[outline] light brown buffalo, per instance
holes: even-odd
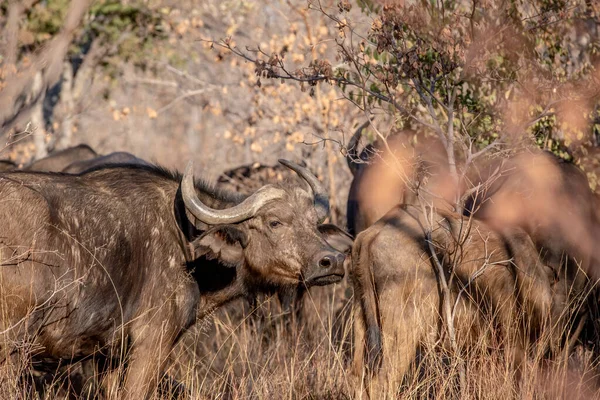
[[[426,210],[432,223],[428,224],[423,209],[407,205],[395,207],[375,224],[358,235],[353,246],[350,274],[354,285],[355,335],[354,371],[360,377],[366,371],[371,373],[381,369],[377,382],[398,386],[415,360],[419,346],[434,344],[439,338],[446,347],[448,342],[444,329],[444,314],[437,266],[428,245],[426,233],[431,226],[431,241],[437,258],[441,264],[452,295],[451,304],[456,304],[454,323],[458,348],[463,350],[481,342],[483,335],[488,335],[487,343],[500,343],[515,368],[519,366],[531,344],[535,343],[542,351],[552,345],[555,338],[548,327],[555,326],[558,332],[563,330],[564,319],[554,303],[556,297],[552,286],[550,270],[540,260],[533,242],[523,230],[515,228],[498,233],[485,224],[450,212]]]
[[[520,227],[529,233],[548,264],[552,266],[558,278],[567,276],[571,282],[582,268],[594,281],[600,278],[600,249],[597,245],[597,239],[600,235],[600,202],[590,188],[585,174],[576,166],[560,159],[550,153],[537,150],[526,150],[509,159],[491,162],[491,166],[483,169],[478,180],[485,181],[491,173],[491,169],[503,171],[503,176],[492,184],[488,190],[477,195],[466,207],[469,212],[496,228]],[[565,256],[571,257],[570,263],[565,264]],[[578,282],[580,288],[584,282]]]

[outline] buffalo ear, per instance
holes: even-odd
[[[195,254],[195,258],[205,257],[208,259],[216,259],[222,264],[227,266],[234,267],[242,263],[244,259],[243,250],[247,245],[248,241],[246,234],[232,225],[215,226],[204,233],[192,242]]]
[[[348,253],[352,247],[353,243],[353,237],[349,234],[340,228],[335,225],[331,224],[318,224],[318,229],[325,241],[332,247],[336,250],[342,253]]]

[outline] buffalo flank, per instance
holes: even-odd
[[[160,370],[164,371],[170,349],[189,326],[218,307],[235,298],[282,285],[322,285],[337,282],[344,276],[344,255],[326,243],[341,232],[329,229],[319,233],[318,224],[328,213],[327,195],[314,176],[304,168],[284,161],[285,165],[295,171],[310,184],[313,193],[287,183],[264,186],[249,197],[217,190],[202,182],[193,180],[191,164],[183,177],[160,168],[146,165],[109,166],[78,175],[17,171],[0,175],[0,189],[5,205],[0,212],[3,223],[0,280],[0,325],[2,354],[14,354],[11,345],[30,339],[40,349],[35,358],[70,363],[101,351],[109,361],[127,357],[127,366],[122,391],[130,398],[147,398],[156,387]]]

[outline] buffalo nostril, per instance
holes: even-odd
[[[332,265],[332,260],[330,256],[324,256],[319,262],[319,266],[322,268],[330,268]]]

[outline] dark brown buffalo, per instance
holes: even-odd
[[[78,175],[18,172],[0,174],[2,236],[0,247],[0,355],[13,354],[24,341],[30,341],[36,348],[35,358],[66,363],[87,357],[107,355],[108,360],[127,360],[122,397],[134,399],[147,398],[154,390],[173,346],[186,328],[221,305],[237,297],[283,285],[324,285],[340,281],[344,274],[342,253],[332,248],[325,240],[338,234],[334,227],[326,226],[321,234],[318,224],[328,213],[327,195],[314,176],[304,168],[282,160],[307,181],[314,193],[286,183],[264,186],[248,197],[215,190],[203,183],[193,181],[191,164],[182,177],[157,167],[137,165],[106,167]]]
[[[9,160],[0,160],[0,172],[5,171],[13,170],[18,168],[18,166],[13,162]]]
[[[348,233],[354,236],[361,232],[377,220],[369,217],[364,209],[364,205],[361,206],[359,194],[365,178],[363,176],[366,172],[369,163],[375,158],[376,148],[371,144],[366,145],[359,153],[360,140],[362,135],[362,131],[368,126],[369,122],[366,122],[357,129],[348,143],[347,147],[348,149],[346,156],[347,165],[353,177],[350,187],[347,202],[347,213],[346,211],[347,222],[346,226]]]
[[[88,170],[115,164],[126,164],[151,165],[144,160],[139,158],[128,152],[114,152],[107,155],[95,157],[96,158],[75,161],[60,171],[62,172],[74,174],[78,174]],[[249,194],[253,192],[248,192]]]
[[[258,163],[240,166],[226,171],[220,175],[217,182],[219,186],[229,191],[247,194],[251,193],[266,184],[271,184],[283,181],[292,177],[289,169],[281,165],[277,165],[271,166]]]
[[[258,163],[240,166],[226,171],[220,175],[217,182],[219,187],[229,191],[244,194],[248,194],[267,184],[275,184],[290,179],[294,179],[293,171],[280,164],[271,166]],[[302,284],[298,285],[285,286],[277,288],[277,295],[283,312],[297,321],[301,318],[302,307],[306,286]],[[252,309],[256,309],[259,299],[253,297],[248,299]],[[351,246],[352,238],[346,234],[345,241],[339,246],[347,247],[349,242]],[[262,318],[260,312],[251,314]],[[296,327],[289,324],[289,328],[293,329]]]
[[[56,172],[60,172],[74,162],[92,159],[97,157],[98,155],[91,147],[85,144],[81,144],[76,146],[67,148],[50,154],[46,157],[35,161],[22,169],[24,170],[31,171]]]
[[[418,185],[420,194],[427,203],[443,209],[453,209],[458,185],[449,185],[448,162],[445,151],[438,140],[415,132],[406,130],[398,132],[388,138],[386,144],[379,140],[367,145],[359,153],[359,148],[362,131],[368,126],[368,122],[357,129],[348,144],[347,163],[353,177],[349,192],[347,204],[347,230],[352,235],[356,235],[374,223],[396,205],[404,203],[416,204],[419,200],[415,195]]]
[[[442,266],[452,294],[451,305],[457,304],[454,319],[458,349],[465,349],[481,342],[482,335],[493,335],[487,343],[504,343],[510,358],[517,367],[525,354],[530,339],[536,340],[539,332],[560,320],[560,310],[555,307],[555,300],[547,267],[540,261],[536,248],[528,235],[521,229],[507,229],[500,234],[481,222],[448,212],[427,210],[432,222],[428,223],[422,209],[407,205],[394,208],[375,224],[357,236],[352,251],[352,266],[349,273],[354,285],[355,313],[355,372],[362,377],[365,365],[373,372],[383,365],[377,382],[394,390],[415,360],[418,346],[430,348],[442,337],[444,308],[441,297],[438,269],[427,241],[426,231],[431,227],[430,239],[436,256]],[[461,289],[465,290],[457,303],[457,296]],[[451,280],[449,271],[454,271],[454,276]],[[447,334],[443,343],[448,346]],[[545,342],[541,346],[552,344]]]

